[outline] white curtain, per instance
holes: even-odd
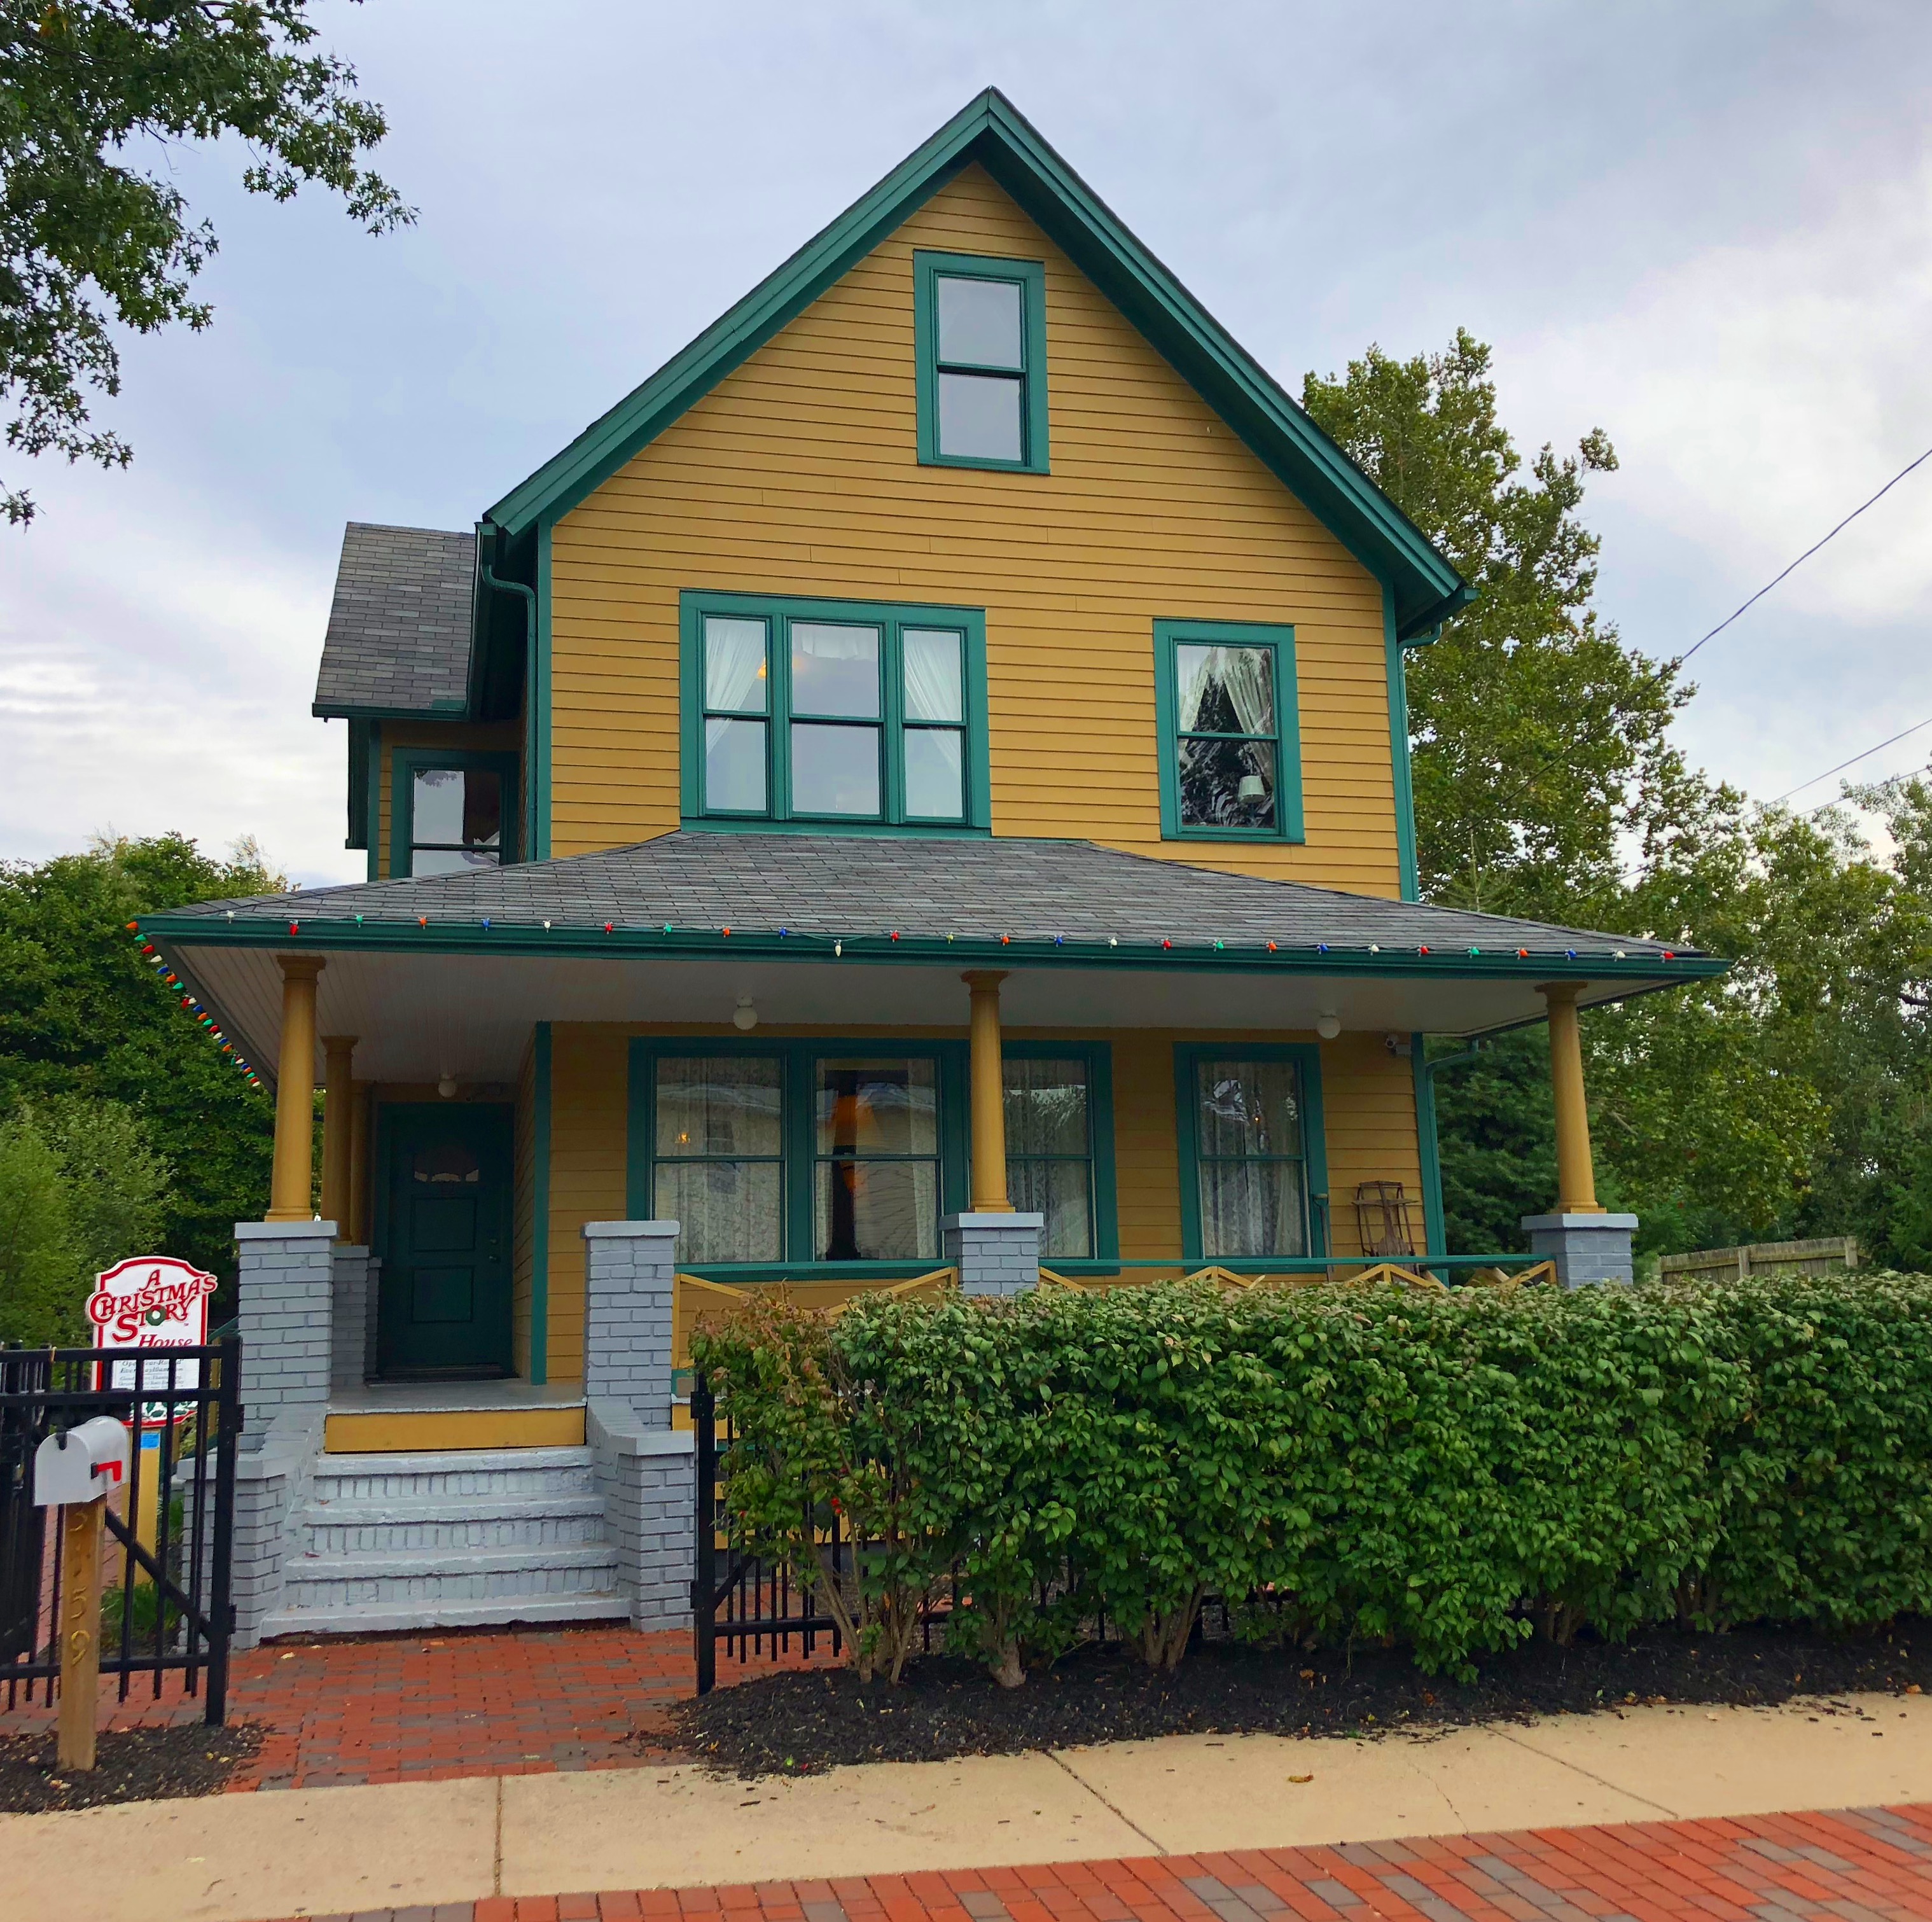
[[[960,635],[955,632],[905,629],[902,635],[904,684],[904,713],[908,720],[957,722],[963,719]]]
[[[1271,651],[1264,648],[1184,645],[1177,650],[1180,683],[1180,731],[1192,731],[1200,725],[1202,711],[1216,689],[1225,691],[1234,710],[1240,732],[1265,736],[1274,732]]]
[[[705,624],[706,705],[711,710],[763,713],[766,710],[766,629],[763,621],[712,617]]]

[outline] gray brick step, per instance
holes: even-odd
[[[448,1549],[302,1557],[285,1569],[282,1612],[293,1614],[363,1605],[402,1605],[440,1602],[491,1602],[616,1593],[618,1560],[616,1548],[598,1543],[574,1546]]]
[[[590,1494],[596,1492],[594,1458],[590,1448],[574,1447],[464,1450],[369,1455],[324,1455],[318,1459],[312,1485],[312,1497],[317,1503],[359,1504],[438,1501],[454,1498]]]
[[[418,1501],[312,1503],[303,1512],[304,1552],[308,1557],[329,1558],[452,1549],[470,1550],[592,1545],[604,1540],[603,1500],[596,1494],[507,1496],[490,1493]]]
[[[628,1617],[629,1604],[624,1596],[611,1591],[556,1595],[520,1596],[476,1600],[438,1598],[403,1602],[374,1602],[278,1609],[265,1617],[260,1632],[262,1638],[383,1633],[434,1628],[620,1620]]]

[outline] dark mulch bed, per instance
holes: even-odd
[[[721,1689],[675,1711],[683,1746],[721,1770],[743,1776],[816,1772],[836,1765],[884,1760],[935,1760],[1188,1733],[1365,1735],[1652,1704],[1762,1705],[1861,1690],[1932,1691],[1932,1622],[1912,1620],[1876,1634],[1839,1637],[1788,1630],[1742,1629],[1714,1635],[1658,1630],[1620,1646],[1582,1639],[1567,1649],[1540,1641],[1484,1662],[1472,1685],[1423,1674],[1402,1650],[1258,1650],[1217,1640],[1197,1646],[1171,1677],[1154,1677],[1116,1645],[1085,1647],[1015,1691],[1001,1691],[977,1665],[938,1656],[911,1664],[901,1687],[860,1689],[849,1669],[782,1673]]]
[[[56,1739],[53,1731],[0,1737],[0,1812],[34,1812],[86,1808],[109,1803],[206,1795],[220,1791],[238,1765],[255,1755],[262,1741],[260,1729],[239,1723],[219,1729],[196,1725],[102,1732],[98,1737],[96,1767],[90,1772],[62,1773],[56,1767]]]

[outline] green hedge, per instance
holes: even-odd
[[[1225,1597],[1250,1635],[1398,1641],[1430,1669],[1456,1668],[1540,1631],[1564,1641],[1583,1624],[1612,1638],[1653,1621],[1804,1620],[1848,1627],[1932,1608],[1932,1278],[1880,1274],[1776,1283],[1430,1293],[1400,1287],[1311,1288],[1229,1298],[1202,1286],[1041,1293],[1010,1302],[862,1303],[832,1322],[768,1301],[698,1337],[694,1353],[736,1427],[724,1485],[747,1542],[822,1574],[830,1518],[878,1545],[829,1596],[857,1644],[861,1670],[898,1674],[919,1612],[957,1570],[964,1600],[952,1630],[1010,1683],[1106,1617],[1156,1666],[1179,1661],[1203,1597]]]

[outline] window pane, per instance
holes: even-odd
[[[764,713],[767,710],[769,679],[766,654],[766,626],[764,620],[707,616],[704,626],[706,708],[741,713]]]
[[[958,820],[964,818],[963,775],[963,734],[952,728],[908,728],[904,733],[905,804],[908,816],[932,820]]]
[[[1003,1063],[1006,1134],[1009,1156],[1067,1155],[1085,1157],[1089,1152],[1087,1064],[1081,1059],[1006,1059]]]
[[[878,718],[880,713],[879,677],[880,632],[875,628],[794,621],[790,627],[793,712],[867,719]]]
[[[1306,1255],[1306,1211],[1302,1164],[1292,1161],[1202,1161],[1200,1179],[1202,1250],[1205,1258]]]
[[[412,851],[410,864],[410,872],[417,878],[474,872],[480,869],[491,869],[500,865],[500,851],[494,848],[417,848]]]
[[[1276,745],[1271,741],[1246,741],[1204,737],[1181,740],[1178,748],[1179,810],[1181,825],[1270,829],[1276,825],[1275,793]]]
[[[656,1065],[656,1152],[659,1156],[734,1155],[777,1155],[782,1152],[780,1062],[768,1057],[700,1057],[660,1059]]]
[[[1023,457],[1021,411],[1022,382],[1016,377],[945,372],[938,375],[938,434],[940,454],[952,457],[1019,461]]]
[[[827,1059],[818,1063],[816,1091],[817,1151],[822,1155],[933,1155],[938,1152],[937,1066],[931,1059]]]
[[[1042,1257],[1088,1257],[1093,1252],[1089,1195],[1089,1164],[1083,1160],[1009,1161],[1010,1197],[1016,1209],[1045,1215],[1040,1251]]]
[[[1179,731],[1272,736],[1275,731],[1272,648],[1181,644],[1175,647]]]
[[[904,666],[904,713],[907,720],[964,722],[962,661],[962,636],[958,632],[907,628],[902,631],[902,645]]]
[[[456,845],[464,841],[465,773],[456,769],[423,769],[415,773],[412,785],[412,840],[418,843]]]
[[[792,808],[797,813],[876,818],[880,813],[878,728],[796,722],[790,729]]]
[[[1197,1064],[1199,1153],[1204,1157],[1300,1156],[1303,1149],[1299,1107],[1298,1071],[1292,1061],[1204,1060]]]
[[[781,1169],[776,1161],[662,1161],[656,1168],[653,1207],[656,1218],[679,1221],[676,1260],[685,1263],[777,1260],[782,1258]]]
[[[936,277],[939,361],[1017,370],[1024,368],[1021,284],[1014,281],[941,276]]]
[[[938,1164],[933,1161],[870,1161],[862,1160],[821,1161],[818,1163],[814,1215],[816,1258],[828,1260],[938,1259]]]
[[[766,724],[762,721],[712,719],[706,720],[705,804],[709,809],[763,813],[766,808]]]

